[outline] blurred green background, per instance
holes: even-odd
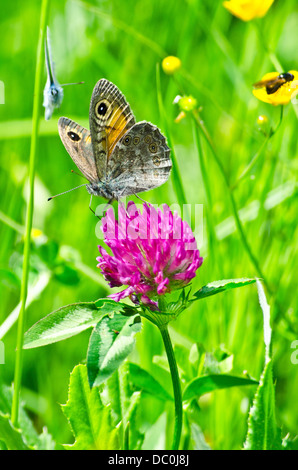
[[[47,203],[47,198],[82,183],[81,178],[70,171],[75,168],[60,140],[57,129],[58,117],[66,116],[87,127],[90,96],[97,80],[104,77],[115,83],[126,96],[138,120],[151,121],[165,131],[157,99],[156,67],[166,55],[177,55],[184,66],[174,79],[161,71],[161,89],[169,132],[175,152],[187,203],[206,205],[206,196],[190,117],[174,123],[179,111],[173,100],[177,94],[193,94],[201,108],[201,115],[232,185],[264,143],[265,137],[257,123],[258,115],[267,115],[269,128],[279,123],[280,109],[258,101],[252,94],[252,84],[268,72],[276,70],[270,59],[270,51],[275,52],[285,72],[297,68],[297,41],[298,13],[296,0],[276,0],[263,19],[246,23],[234,17],[222,7],[222,2],[213,0],[71,1],[52,0],[49,19],[56,74],[60,83],[84,81],[85,85],[65,87],[63,104],[48,123],[41,119],[36,170],[34,228],[30,280],[34,300],[27,309],[26,329],[50,312],[69,303],[100,298],[111,292],[96,267],[98,240],[95,233],[97,220],[88,208],[89,197],[84,187]],[[298,366],[291,362],[292,342],[298,339],[297,322],[297,172],[297,106],[290,104],[285,107],[281,125],[234,194],[248,240],[270,286],[272,295],[267,294],[272,307],[273,353],[277,421],[283,432],[298,433],[297,412]],[[0,79],[5,85],[5,104],[0,105],[1,190],[0,197],[0,273],[1,277],[0,334],[5,347],[5,364],[0,364],[0,380],[9,385],[13,381],[16,337],[16,324],[4,322],[19,304],[24,226],[28,188],[27,177],[37,40],[39,31],[40,0],[1,3],[0,34]],[[188,347],[197,341],[211,354],[220,347],[234,356],[233,372],[240,374],[245,370],[257,379],[262,371],[264,356],[262,318],[255,285],[203,300],[187,311],[172,325],[173,341]],[[90,330],[66,341],[42,348],[24,351],[23,399],[38,430],[45,425],[58,443],[72,442],[72,437],[59,405],[66,402],[69,374],[75,365],[85,359]],[[221,174],[207,145],[203,144],[212,208],[212,220],[218,237],[212,251],[208,248],[209,228],[204,210],[204,239],[199,241],[204,261],[193,284],[194,290],[216,279],[258,276],[233,223],[230,200]],[[199,424],[209,445],[214,449],[240,449],[246,434],[247,413],[255,388],[221,390],[200,399]],[[159,334],[149,323],[145,323],[132,358],[161,380],[166,380],[152,358],[164,352]],[[142,195],[148,202],[173,204],[178,202],[172,175],[168,183],[157,189]],[[153,424],[163,409],[163,403],[148,397],[144,407],[144,419]]]

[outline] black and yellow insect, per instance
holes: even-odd
[[[275,93],[282,85],[288,82],[290,82],[294,80],[294,75],[288,72],[286,72],[280,74],[273,78],[262,80],[253,84],[254,88],[266,88],[266,91],[268,95]]]

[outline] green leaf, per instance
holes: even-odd
[[[243,278],[238,279],[229,279],[216,281],[209,283],[202,288],[193,295],[197,298],[193,300],[197,300],[229,290],[235,288],[244,286],[250,284],[255,283],[257,279]]]
[[[0,412],[0,442],[4,443],[5,447],[1,445],[1,449],[6,447],[9,450],[31,450],[24,441],[22,434],[20,430],[13,427],[8,414],[5,415]]]
[[[244,447],[245,450],[280,450],[282,447],[280,432],[276,425],[275,414],[275,392],[273,383],[272,368],[272,363],[270,359],[265,366],[264,370],[261,377],[259,386],[255,395],[252,407],[249,414],[248,425],[248,431]]]
[[[62,409],[65,415],[68,420],[75,438],[75,443],[72,445],[64,445],[65,449],[78,450],[119,450],[120,446],[119,433],[119,428],[111,426],[111,411],[109,405],[103,405],[100,397],[98,388],[90,389],[87,376],[87,370],[85,365],[78,365],[73,370],[70,377],[68,400],[66,405],[62,405]]]
[[[126,449],[133,450],[139,450],[141,447],[145,437],[142,431],[142,427],[140,424],[140,418],[139,420],[140,410],[141,392],[134,392],[131,397],[129,409],[127,411],[127,418],[126,420],[127,424],[125,429],[126,445]]]
[[[257,390],[249,413],[248,424],[248,430],[244,447],[247,450],[278,450],[282,448],[281,434],[279,429],[276,424],[275,411],[275,390],[273,382],[272,361],[270,355],[271,338],[270,315],[270,308],[267,302],[266,297],[261,282],[257,280],[257,286],[260,305],[263,313],[265,356],[265,365],[260,380],[259,386]]]
[[[129,317],[122,315],[118,315],[111,318],[106,316],[100,320],[94,329],[90,338],[87,356],[87,360],[88,376],[90,387],[97,386],[104,382],[120,365],[133,349],[135,342],[134,335],[141,330],[141,320],[139,315]]]
[[[139,389],[144,391],[148,393],[154,397],[164,401],[170,400],[171,401],[174,399],[151,374],[142,368],[138,365],[133,363],[127,363],[129,378],[132,383]]]
[[[141,428],[142,419],[140,419],[140,408],[141,392],[136,390],[131,385],[129,374],[128,362],[124,362],[109,378],[104,385],[104,397],[111,406],[113,421],[116,424],[122,423],[124,429],[125,439],[125,444],[124,449],[140,449],[144,438]]]
[[[265,293],[262,286],[261,282],[257,279],[257,285],[259,301],[263,314],[263,328],[264,334],[265,356],[265,363],[270,360],[271,332],[272,334],[270,323],[270,307],[266,299]]]
[[[199,377],[191,381],[187,386],[184,391],[183,396],[183,400],[188,400],[216,390],[238,386],[255,385],[259,383],[252,379],[222,374],[213,374],[215,375],[210,375]]]
[[[109,315],[123,311],[127,306],[109,299],[100,299],[95,302],[83,302],[67,305],[51,313],[32,326],[26,333],[24,339],[24,348],[27,349],[42,346],[60,341],[75,335],[83,331],[88,328],[93,327],[98,323],[99,319],[105,315]]]

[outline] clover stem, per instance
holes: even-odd
[[[182,398],[181,386],[179,376],[178,369],[171,340],[169,334],[168,329],[166,324],[158,326],[161,333],[166,352],[170,370],[173,388],[174,396],[175,410],[174,433],[171,450],[178,450],[181,436],[183,419]]]

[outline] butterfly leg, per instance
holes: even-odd
[[[121,200],[119,196],[116,200],[117,200],[118,206],[118,212],[119,210],[119,205],[122,204],[124,208],[126,215],[130,220],[131,216],[127,210],[126,206],[125,208],[125,203],[121,203]]]
[[[111,204],[114,199],[112,199],[114,198],[110,199],[104,207],[101,213],[101,216],[98,216],[93,210],[91,207],[91,200],[89,206],[90,210],[94,213],[99,220],[103,217],[105,212],[106,212],[108,208]],[[91,197],[92,199],[92,196]]]
[[[111,198],[106,205],[103,211],[104,213],[107,209],[111,204],[114,199],[115,198]]]
[[[134,197],[135,196],[139,199],[144,203],[145,203],[148,208],[149,206],[148,202],[141,198],[138,194],[134,193]]]
[[[92,195],[91,195],[89,204],[89,208],[94,215],[100,220],[100,217],[96,215],[95,211],[93,210],[91,206],[92,202]]]

